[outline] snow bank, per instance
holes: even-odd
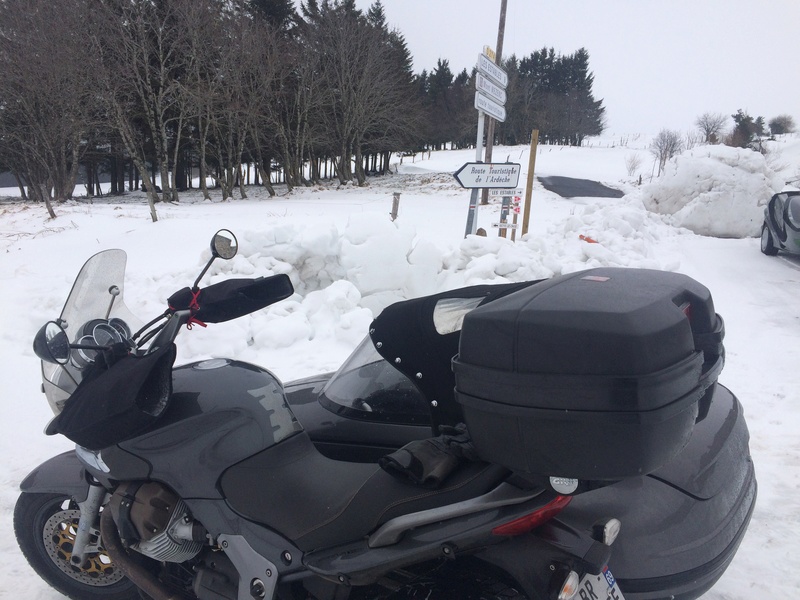
[[[783,182],[769,166],[763,155],[754,151],[724,146],[703,146],[684,152],[668,162],[664,175],[659,180],[642,189],[642,202],[648,210],[671,216],[670,221],[672,225],[686,228],[700,235],[739,238],[759,235],[763,217],[763,206],[771,196],[782,188]]]
[[[496,236],[469,236],[455,245],[438,246],[414,225],[399,220],[392,222],[377,213],[352,213],[344,226],[294,223],[281,223],[238,232],[239,253],[231,262],[216,261],[207,276],[210,283],[234,277],[268,276],[281,273],[289,276],[296,290],[290,299],[197,336],[186,336],[179,347],[179,361],[195,360],[212,355],[231,355],[269,365],[274,355],[311,344],[325,344],[333,348],[331,366],[363,338],[373,317],[390,303],[469,285],[537,280],[598,266],[613,266],[675,269],[679,265],[655,257],[652,245],[666,235],[676,235],[660,216],[647,212],[639,201],[621,200],[612,205],[600,203],[577,207],[564,219],[554,221],[544,234],[530,234],[515,242]],[[191,266],[177,273],[147,278],[162,296],[192,277],[195,267]],[[147,281],[133,281],[132,289],[145,286]],[[202,265],[209,255],[207,249],[197,263]]]

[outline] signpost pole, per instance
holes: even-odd
[[[528,232],[530,216],[530,208],[536,157],[538,142],[539,131],[537,129],[532,131],[531,143],[527,179],[527,184],[524,211],[522,229],[522,237]]]
[[[520,209],[519,202],[520,198],[516,197],[513,209],[514,209],[513,219],[512,223],[513,227],[511,233],[511,241],[514,242],[516,238],[516,232],[518,220],[518,214]]]
[[[467,221],[465,231],[465,236],[475,234],[477,230],[477,221],[478,199],[479,193],[478,188],[472,188]],[[483,139],[485,118],[485,114],[479,110],[476,146],[476,162],[482,162],[483,148]]]
[[[507,0],[501,0],[501,7],[498,28],[498,34],[494,62],[499,65],[501,65],[505,26],[506,22],[507,4]],[[486,162],[492,162],[495,126],[495,120],[491,119],[487,129]],[[488,197],[486,191],[481,199],[483,204],[488,203]]]
[[[483,163],[483,143],[485,122],[488,118],[490,126],[494,119],[504,123],[506,116],[506,110],[504,106],[507,96],[505,89],[508,84],[508,75],[502,68],[496,65],[490,57],[493,53],[486,49],[478,57],[474,106],[478,111],[478,127],[476,145],[476,163],[467,163],[454,175],[461,185],[472,190],[465,233],[465,237],[477,232],[477,215],[479,196],[478,189],[491,188],[516,187],[519,174],[519,164],[505,163],[501,165],[494,165],[490,162]],[[507,0],[503,0],[504,7]]]
[[[501,203],[500,225],[499,232],[499,236],[505,238],[507,237],[507,228],[502,226],[507,225],[507,219],[509,212],[511,204],[511,195],[502,196]]]

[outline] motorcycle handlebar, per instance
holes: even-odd
[[[290,296],[295,292],[289,276],[280,274],[268,277],[233,279],[214,284],[202,289],[182,288],[168,299],[169,308],[173,311],[189,310],[193,319],[206,323],[218,323],[234,319],[256,311]]]

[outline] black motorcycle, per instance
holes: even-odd
[[[743,537],[755,502],[756,485],[741,405],[716,379],[724,362],[723,326],[706,287],[675,273],[628,269],[596,269],[539,282],[466,288],[393,305],[375,319],[367,339],[336,374],[296,382],[285,388],[268,370],[222,357],[174,367],[177,332],[241,317],[292,295],[288,276],[229,280],[200,289],[199,282],[214,260],[236,255],[236,237],[224,230],[213,237],[211,259],[193,285],[173,294],[164,313],[143,326],[123,304],[125,253],[115,249],[96,254],[82,267],[59,319],[45,324],[35,338],[34,351],[42,359],[43,389],[56,415],[46,429],[75,441],[77,447],[42,464],[23,481],[14,516],[16,537],[29,563],[49,584],[72,599],[195,598],[200,600],[414,598],[644,599],[698,597],[722,575]]]

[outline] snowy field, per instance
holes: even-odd
[[[12,513],[19,483],[38,463],[72,446],[66,439],[41,434],[52,414],[39,388],[39,364],[30,347],[35,332],[46,321],[58,316],[76,273],[87,258],[102,249],[123,248],[128,254],[126,303],[144,321],[164,311],[166,298],[174,291],[193,282],[207,258],[209,237],[219,228],[230,228],[239,237],[240,253],[232,262],[217,262],[203,281],[210,283],[228,277],[288,273],[298,291],[292,298],[240,320],[187,331],[178,337],[179,363],[211,356],[232,356],[265,366],[286,381],[335,369],[364,335],[374,313],[393,301],[466,285],[540,278],[597,266],[646,267],[684,272],[708,286],[726,326],[727,363],[720,380],[737,394],[745,408],[759,485],[759,498],[750,528],[735,559],[722,579],[704,598],[715,600],[799,597],[800,577],[797,567],[800,521],[800,257],[765,257],[759,250],[758,234],[764,202],[787,181],[800,178],[800,138],[795,134],[772,143],[768,161],[750,152],[698,147],[668,165],[665,176],[650,183],[653,164],[642,135],[595,139],[583,148],[540,147],[535,174],[595,179],[627,193],[622,199],[561,198],[533,184],[530,233],[515,242],[497,237],[498,205],[481,206],[477,218],[489,237],[464,236],[469,193],[456,184],[450,174],[474,158],[474,151],[446,151],[404,160],[395,174],[370,179],[368,187],[339,187],[333,183],[269,197],[257,188],[247,190],[251,198],[204,201],[183,193],[180,204],[158,205],[159,222],[152,224],[144,197],[131,193],[123,199],[78,200],[56,206],[57,220],[48,220],[45,207],[0,199],[0,397],[7,416],[0,444],[0,521],[8,536],[0,548],[0,597],[51,600],[62,597],[33,574],[12,539]],[[495,148],[495,159],[522,163],[521,185],[525,184],[529,153],[528,147]],[[641,155],[643,186],[638,185],[639,172],[627,174],[626,157]],[[401,194],[398,220],[390,221],[393,192]]]

